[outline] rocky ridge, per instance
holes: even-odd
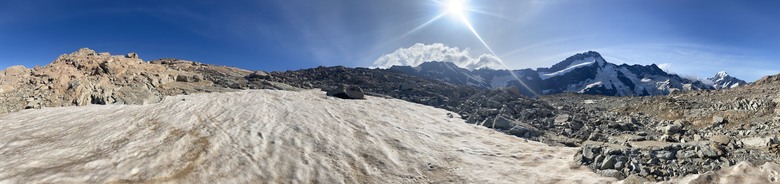
[[[14,66],[0,72],[0,108],[0,114],[33,108],[69,106],[81,106],[91,104],[145,104],[158,102],[165,96],[203,92],[233,91],[235,89],[259,89],[270,88],[275,89],[290,88],[286,85],[267,81],[252,71],[229,67],[217,66],[184,60],[170,59],[164,59],[146,62],[140,59],[136,53],[131,53],[124,55],[111,55],[107,52],[99,53],[87,48],[83,48],[70,54],[64,54],[60,56],[50,64],[42,67],[26,68],[22,66]]]

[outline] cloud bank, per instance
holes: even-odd
[[[407,48],[401,48],[389,54],[383,55],[374,61],[373,66],[379,68],[388,68],[394,65],[409,66],[417,66],[425,62],[432,61],[440,61],[451,62],[460,67],[465,68],[470,70],[474,69],[485,68],[499,69],[503,68],[500,59],[494,55],[490,54],[483,54],[477,57],[472,57],[469,48],[461,49],[457,47],[450,47],[441,43],[436,43],[428,45],[420,43],[419,43]]]

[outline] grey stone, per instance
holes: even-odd
[[[680,133],[681,129],[682,131],[682,126],[677,124],[672,124],[674,125],[668,125],[661,128],[662,132],[664,132],[665,135],[671,135],[675,134]]]
[[[597,155],[595,158],[594,162],[592,163],[599,164],[603,162],[605,157],[602,155]]]
[[[492,126],[489,127],[496,129],[500,129],[504,130],[511,129],[514,125],[515,123],[512,122],[512,120],[510,120],[502,116],[497,116],[497,117],[493,119]]]
[[[607,157],[603,160],[605,161],[601,163],[600,169],[604,170],[607,169],[615,169],[615,165],[617,161],[616,158],[616,156],[610,155],[609,156],[605,156]]]
[[[554,122],[556,126],[563,126],[567,124],[571,119],[569,115],[567,114],[560,114],[555,117]]]
[[[247,77],[250,78],[265,79],[269,79],[270,77],[271,76],[267,73],[263,71],[254,71],[254,72],[248,75]]]
[[[696,151],[690,150],[680,150],[676,152],[676,157],[683,158],[693,158],[697,156]]]
[[[701,158],[717,158],[724,154],[722,150],[715,145],[711,144],[703,144],[699,146],[698,156]]]
[[[757,148],[766,147],[777,143],[777,140],[773,137],[752,137],[750,138],[746,138],[741,140],[744,146]]]
[[[349,86],[343,85],[335,89],[329,90],[328,90],[326,94],[327,96],[331,96],[344,99],[365,99],[363,90],[360,87],[356,86]]]
[[[598,153],[600,152],[600,148],[598,147],[586,146],[582,148],[582,156],[590,160],[593,160]]]
[[[618,161],[614,164],[614,168],[617,170],[622,170],[624,168],[625,164],[626,163],[622,161]]]

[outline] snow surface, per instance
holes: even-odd
[[[0,183],[289,183],[576,183],[602,183],[616,181],[592,173],[586,168],[571,164],[576,148],[551,147],[541,143],[528,141],[479,126],[465,123],[459,116],[448,117],[449,111],[393,99],[370,97],[365,100],[344,100],[325,96],[323,92],[316,90],[299,91],[250,90],[228,93],[218,93],[168,97],[159,103],[140,106],[115,105],[49,108],[23,111],[0,116]]]

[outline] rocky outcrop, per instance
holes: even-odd
[[[0,72],[0,114],[33,108],[68,106],[74,105],[79,106],[91,104],[145,104],[158,102],[166,96],[202,92],[215,92],[232,91],[236,89],[256,89],[269,88],[276,89],[285,88],[283,85],[260,79],[252,80],[245,78],[256,72],[241,69],[203,64],[195,62],[175,59],[165,59],[149,62],[142,61],[136,53],[114,56],[107,53],[98,53],[87,48],[83,48],[70,54],[61,55],[49,65],[29,69],[22,66],[14,66]]]

